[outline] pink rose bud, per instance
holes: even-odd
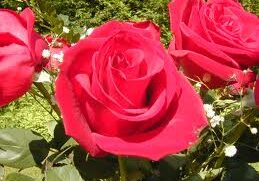
[[[35,71],[38,71],[42,69],[42,53],[43,49],[47,48],[47,43],[33,30],[34,20],[34,16],[32,11],[28,8],[18,14],[14,11],[9,10],[5,9],[0,9],[0,75],[1,79],[0,86],[0,106],[5,105],[21,96],[27,92],[30,88],[33,80]]]

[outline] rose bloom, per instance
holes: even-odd
[[[232,85],[237,88],[242,87],[255,80],[255,74],[247,68],[259,64],[259,20],[256,15],[246,12],[238,2],[233,0],[209,0],[206,2],[203,0],[174,0],[169,5],[171,29],[175,37],[171,44],[169,49],[170,53],[175,59],[178,65],[182,66],[186,75],[196,80],[202,81],[210,88],[216,88],[231,84]]]
[[[138,23],[111,21],[95,29],[91,35],[82,40],[65,52],[64,61],[61,67],[61,71],[56,82],[56,99],[62,113],[66,133],[72,137],[93,156],[105,155],[109,153],[117,155],[145,157],[153,160],[157,160],[167,155],[181,151],[189,147],[197,140],[199,133],[207,124],[201,99],[182,74],[177,71],[171,58],[161,44],[159,28],[150,22],[142,22]]]
[[[0,86],[0,106],[5,105],[21,96],[28,91],[31,86],[33,79],[35,70],[40,70],[42,65],[42,59],[41,54],[43,49],[47,47],[47,43],[33,30],[34,20],[34,16],[32,11],[28,8],[19,14],[13,11],[5,9],[0,9],[0,75],[1,79]]]

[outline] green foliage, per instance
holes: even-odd
[[[47,126],[46,126],[49,121],[53,120],[53,119],[46,110],[45,110],[28,94],[21,98],[17,101],[13,102],[7,106],[2,108],[0,108],[0,128],[17,128],[15,127],[30,129],[44,136],[45,138],[50,139],[50,135],[48,132]],[[47,107],[49,106],[42,100],[44,99],[39,99],[40,102]]]
[[[35,181],[33,178],[26,175],[24,175],[20,173],[14,173],[16,172],[12,173],[11,173],[8,175],[7,176],[5,180],[6,181]]]
[[[23,8],[27,5],[31,6],[37,13],[38,22],[37,26],[40,32],[49,33],[50,31],[57,33],[62,31],[62,26],[65,25],[69,27],[72,31],[69,36],[71,40],[75,41],[79,38],[78,33],[82,32],[84,27],[89,28],[99,26],[105,22],[113,19],[120,20],[131,21],[150,20],[161,26],[162,42],[167,46],[171,38],[171,34],[169,30],[169,22],[167,5],[171,0],[43,0],[33,0],[29,1],[13,0],[0,0],[0,7],[10,8],[16,10],[18,6]],[[240,0],[246,9],[254,13],[259,14],[259,0]],[[75,37],[71,37],[73,33],[77,36]],[[54,32],[51,27],[55,29]]]
[[[4,129],[0,129],[0,163],[1,164],[15,168],[19,168],[22,169],[38,165],[43,161],[48,154],[49,151],[48,144],[43,138],[33,133],[32,131],[23,129],[15,128],[8,128]]]
[[[65,24],[65,23],[59,20],[69,17],[68,21],[66,21],[66,25],[77,33],[81,31],[83,27],[89,28],[98,26],[109,20],[115,19],[118,20],[134,21],[145,20],[151,20],[160,26],[162,31],[162,38],[163,42],[167,44],[170,40],[171,35],[169,29],[169,25],[168,12],[167,5],[170,0],[138,0],[140,1],[132,0],[89,0],[85,1],[81,0],[80,1],[70,0],[43,0],[45,1],[37,0],[32,0],[27,3],[33,7],[38,16],[38,26],[39,30],[46,33],[50,31],[48,27],[59,27],[59,31],[62,31],[61,26]],[[2,0],[1,6],[11,8],[15,10],[18,6],[23,7],[27,5],[18,0],[13,1],[7,0]],[[53,32],[58,32],[57,30]]]
[[[47,171],[46,178],[46,180],[51,181],[84,181],[81,177],[79,173],[76,168],[71,165],[67,165],[67,166],[60,167],[51,169],[52,170]]]
[[[222,181],[254,181],[259,180],[259,176],[254,168],[250,166],[246,163],[240,160],[234,159],[227,161],[225,171],[224,170]]]
[[[258,15],[259,15],[259,0],[242,0],[240,1],[245,8],[249,11]]]

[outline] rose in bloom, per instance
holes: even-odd
[[[26,93],[30,87],[32,83],[34,75],[35,70],[40,70],[42,62],[41,52],[47,45],[41,37],[33,30],[34,20],[34,15],[30,9],[26,9],[19,14],[13,11],[5,9],[0,9],[0,75],[1,79],[0,86],[0,106],[5,105]]]
[[[186,75],[194,79],[203,81],[210,88],[216,88],[232,84],[236,87],[245,86],[248,82],[253,82],[255,77],[253,72],[246,69],[259,63],[259,20],[256,15],[246,12],[240,4],[233,0],[209,0],[206,2],[203,0],[174,0],[169,5],[171,29],[175,37],[170,46],[169,50],[172,56],[176,59],[177,63],[181,65],[185,71]]]
[[[56,83],[56,99],[61,110],[63,116],[66,133],[72,137],[93,156],[104,155],[108,153],[118,155],[137,156],[157,160],[164,156],[184,150],[194,143],[197,139],[199,131],[208,124],[203,111],[202,102],[189,83],[176,69],[171,58],[161,44],[159,39],[160,35],[158,27],[150,22],[144,22],[136,23],[111,21],[94,30],[92,34],[75,45],[65,52],[64,61],[61,66],[61,70]]]

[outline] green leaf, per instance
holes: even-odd
[[[142,159],[138,158],[126,158],[125,156],[125,163],[127,175],[128,179],[134,181],[142,180],[145,176],[151,175],[152,170],[152,166],[149,160]]]
[[[4,166],[0,165],[0,180],[3,180],[5,173]]]
[[[53,138],[50,143],[50,144],[52,148],[60,149],[62,146],[63,145],[69,140],[69,137],[65,135],[65,132],[64,127],[62,122],[57,123],[51,122],[49,122],[48,126],[49,130],[51,133],[52,136],[53,134]]]
[[[0,129],[0,164],[6,165],[7,166],[21,169],[31,167],[39,164],[45,159],[48,154],[49,150],[48,144],[41,136],[37,135],[31,131],[29,130],[17,128],[8,128],[4,129]]]
[[[64,149],[70,146],[71,147],[76,146],[79,144],[72,138],[71,138],[60,148],[63,149]]]
[[[53,137],[54,137],[54,135],[55,129],[58,124],[58,122],[56,121],[51,121],[47,123],[47,126],[49,134]]]
[[[88,157],[88,155],[84,150],[79,147],[78,147],[73,151],[74,155],[73,160],[74,158],[74,163],[76,167],[84,178],[87,180],[92,179],[99,179],[110,178],[114,176],[117,168],[117,161],[110,157],[100,158],[96,158]]]
[[[84,181],[80,175],[78,171],[74,166],[70,165],[66,165],[66,166],[54,168],[48,171],[47,170],[46,179],[48,181]]]
[[[180,168],[184,166],[186,163],[186,156],[182,154],[178,154],[178,155],[169,156],[159,162],[160,179],[164,181],[178,181],[180,176]]]
[[[10,173],[10,175],[9,173],[5,179],[5,181],[35,181],[35,179],[33,179],[33,178],[26,175],[24,175],[20,173]]]
[[[253,162],[259,162],[259,153],[257,149],[256,149],[258,145],[259,141],[259,136],[251,134],[250,130],[248,129],[241,137],[239,140],[236,145],[237,145],[238,153],[238,157],[243,160],[250,163]]]
[[[202,176],[196,175],[192,175],[194,176],[190,176],[182,180],[185,181],[202,181],[204,180],[200,177]]]
[[[257,172],[258,174],[259,172],[259,162],[255,163],[250,163],[249,165],[253,167]]]
[[[60,14],[59,13],[58,18],[61,19],[63,21],[65,26],[68,26],[70,24],[69,17],[68,15]]]
[[[254,181],[259,180],[259,177],[255,169],[246,163],[240,160],[235,159],[231,159],[226,162],[226,169],[224,173],[223,172],[223,177],[222,181]]]

